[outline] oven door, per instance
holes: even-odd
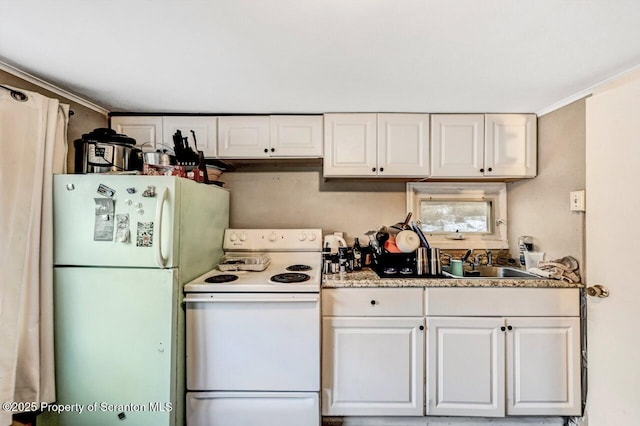
[[[187,390],[196,391],[320,391],[320,321],[319,294],[227,293],[200,293],[186,295],[186,344]]]

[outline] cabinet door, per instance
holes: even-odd
[[[378,114],[377,120],[378,130],[378,146],[377,150],[378,164],[378,175],[386,177],[406,177],[410,176],[425,177],[429,175],[429,114]]]
[[[197,149],[203,151],[205,156],[210,158],[217,156],[217,117],[203,116],[165,116],[163,119],[163,140],[172,146],[173,136],[179,129],[183,137],[187,137],[191,148],[195,150],[196,146],[191,131],[194,131],[196,135]]]
[[[269,157],[269,147],[270,121],[268,116],[223,116],[218,118],[218,156],[221,158],[264,158]]]
[[[403,317],[323,317],[323,328],[322,415],[423,415],[423,347],[424,341],[423,318]]]
[[[551,318],[533,317],[507,318],[507,325],[513,328],[506,333],[507,351],[507,392],[508,396],[507,415],[558,415],[567,416],[580,415],[581,410],[580,361],[580,321],[578,317]]]
[[[427,347],[427,394],[426,415],[474,416],[497,417],[504,416],[504,378],[505,366],[504,333],[500,328],[505,325],[503,318],[455,317],[427,317],[428,338]]]
[[[487,114],[485,128],[485,175],[489,177],[535,177],[537,170],[537,143],[536,116],[532,114]]]
[[[377,171],[377,122],[376,113],[368,114],[324,114],[324,121],[324,176],[375,176]]]
[[[484,173],[484,115],[480,114],[431,114],[431,177],[482,177]]]
[[[154,149],[163,147],[163,142],[162,137],[163,133],[163,118],[160,116],[115,116],[111,118],[111,128],[120,134],[124,134],[136,140],[136,147],[150,148]],[[170,149],[173,145],[170,140],[164,142]]]
[[[271,157],[300,157],[317,158],[322,157],[323,145],[323,125],[322,116],[296,116],[285,115],[281,116],[270,116],[270,123],[271,134],[270,143],[270,153]]]

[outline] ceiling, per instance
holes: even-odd
[[[188,1],[95,0],[23,1],[0,0],[0,61],[81,96],[111,111],[209,113],[303,113],[372,111],[405,112],[543,112],[584,95],[595,85],[640,65],[640,1],[634,0],[212,0]]]

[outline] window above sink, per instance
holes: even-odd
[[[448,249],[508,249],[508,244],[506,220],[507,204],[506,184],[502,183],[431,182],[407,182],[407,212],[413,212],[415,220],[433,247]]]

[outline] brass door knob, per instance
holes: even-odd
[[[586,289],[588,295],[594,297],[605,298],[609,296],[609,290],[605,287],[601,285],[596,285],[589,287]]]

